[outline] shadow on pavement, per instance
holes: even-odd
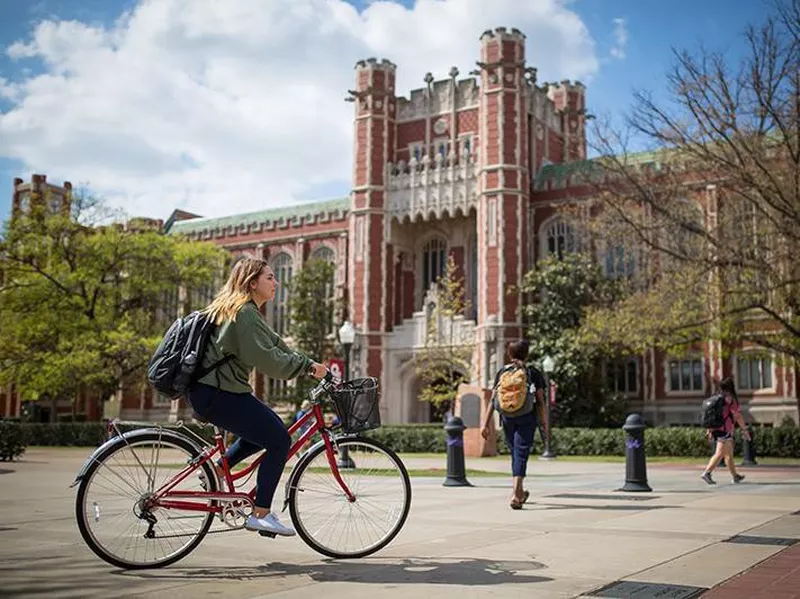
[[[663,509],[680,509],[685,506],[661,505],[657,506],[637,505],[594,505],[572,504],[539,503],[523,506],[523,509],[536,506],[542,508],[550,510],[559,509],[577,509],[594,510],[617,511],[649,511]]]
[[[138,571],[117,571],[121,576],[163,581],[239,580],[257,580],[288,576],[305,575],[317,582],[356,582],[364,584],[444,584],[481,586],[502,584],[546,582],[553,578],[528,574],[547,567],[535,561],[499,561],[471,558],[423,558],[403,559],[398,563],[388,563],[391,558],[381,560],[367,559],[359,561],[340,561],[328,560],[315,564],[294,564],[277,562],[255,567],[186,568],[174,567],[159,571],[146,572]]]

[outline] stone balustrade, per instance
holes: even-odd
[[[437,153],[433,159],[426,155],[420,161],[413,157],[407,164],[403,161],[387,164],[388,194],[388,204],[390,215],[400,221],[449,217],[468,214],[470,209],[477,207],[478,194],[477,177],[478,170],[477,157],[473,154],[464,153],[459,158],[452,152],[447,157]]]

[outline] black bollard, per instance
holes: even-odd
[[[635,413],[628,416],[625,423],[622,427],[626,434],[626,476],[625,485],[620,490],[630,492],[648,492],[652,491],[647,481],[644,432],[646,426],[644,421],[640,415]]]
[[[751,431],[751,440],[749,441],[743,437],[743,458],[740,465],[745,466],[753,466],[757,465],[756,456],[755,438]]]
[[[339,458],[336,466],[340,469],[355,469],[355,463],[349,455],[349,448],[346,446],[339,448]]]
[[[445,480],[442,486],[472,486],[466,478],[465,463],[463,441],[463,432],[466,428],[461,418],[455,417],[451,417],[444,427],[447,437],[446,441],[447,463],[447,471]]]

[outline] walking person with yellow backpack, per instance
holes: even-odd
[[[545,382],[540,372],[534,367],[524,364],[529,352],[529,342],[525,339],[508,344],[506,354],[507,362],[498,372],[495,378],[491,402],[485,418],[481,432],[484,439],[488,438],[489,430],[488,426],[495,409],[500,415],[504,436],[512,457],[512,467],[513,487],[510,505],[511,509],[520,510],[529,497],[529,491],[524,490],[523,482],[526,475],[527,464],[532,447],[538,419],[537,413],[543,406]]]

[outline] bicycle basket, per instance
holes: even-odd
[[[356,379],[345,382],[340,388],[330,391],[331,396],[344,433],[356,433],[377,428],[381,426],[379,407],[378,379],[370,377]]]

